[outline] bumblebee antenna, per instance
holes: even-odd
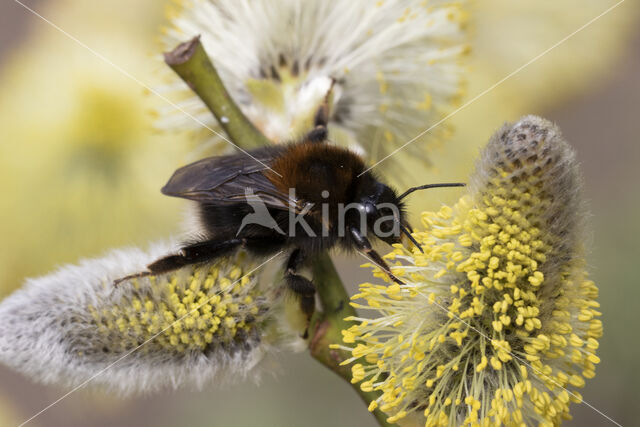
[[[405,226],[398,222],[399,227],[403,234],[405,234],[414,245],[423,253],[424,253],[424,251],[421,246],[411,234],[407,228]]]
[[[467,185],[464,183],[441,183],[437,184],[428,184],[410,188],[397,198],[400,200],[404,198],[410,194],[416,191],[421,190],[433,188],[448,187],[463,187]]]

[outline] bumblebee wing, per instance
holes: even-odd
[[[301,211],[300,201],[290,199],[289,195],[282,192],[271,182],[265,174],[273,160],[284,151],[284,147],[268,147],[250,152],[253,158],[243,153],[233,155],[207,158],[193,163],[176,170],[168,182],[162,189],[162,193],[169,196],[178,197],[210,204],[221,204],[243,202],[259,201],[270,207],[286,210]]]

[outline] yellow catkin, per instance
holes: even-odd
[[[404,286],[395,284],[393,289],[372,285],[362,287],[358,298],[367,301],[361,308],[377,310],[382,316],[352,328],[345,343],[355,343],[353,358],[374,354],[378,365],[359,365],[354,381],[365,380],[369,388],[381,392],[381,407],[394,421],[419,408],[425,417],[425,425],[469,424],[474,425],[558,424],[569,415],[569,401],[580,395],[574,390],[584,386],[585,379],[595,376],[597,340],[602,335],[602,323],[598,318],[597,287],[587,277],[582,249],[580,219],[582,214],[579,196],[580,182],[573,153],[555,126],[545,120],[530,116],[500,130],[490,141],[481,158],[469,192],[452,208],[422,214],[423,230],[413,234],[425,251],[424,260],[419,266],[412,250],[396,247],[394,252],[416,267]]]
[[[255,277],[246,277],[238,259],[219,259],[212,264],[187,268],[167,275],[120,284],[123,289],[120,298],[106,307],[89,307],[102,339],[104,352],[117,352],[128,351],[146,342],[138,351],[151,352],[160,350],[175,353],[184,353],[192,351],[211,351],[221,348],[229,349],[235,345],[246,345],[260,340],[260,326],[267,314],[266,298],[257,287]]]

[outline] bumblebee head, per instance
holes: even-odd
[[[386,185],[380,182],[372,180],[368,185],[361,186],[356,199],[362,215],[366,221],[367,234],[377,238],[389,244],[400,243],[402,234],[407,233],[408,235],[406,217],[404,206],[393,189]]]
[[[421,247],[411,234],[411,229],[406,218],[406,213],[402,200],[415,191],[431,188],[444,187],[460,187],[466,184],[459,183],[429,184],[411,188],[399,195],[390,187],[374,179],[370,179],[358,191],[357,199],[367,223],[367,233],[389,244],[401,243],[403,234],[422,251]]]

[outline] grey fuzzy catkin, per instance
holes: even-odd
[[[101,258],[83,261],[74,266],[64,266],[54,273],[27,281],[25,285],[0,303],[0,361],[5,364],[44,383],[58,383],[74,386],[81,385],[87,381],[124,394],[189,385],[199,387],[208,382],[222,382],[245,378],[252,372],[269,348],[260,328],[268,315],[264,299],[255,299],[253,305],[260,305],[259,313],[251,318],[257,325],[253,333],[241,335],[223,345],[215,339],[206,349],[186,348],[170,351],[162,347],[143,330],[112,331],[106,334],[98,332],[100,324],[89,308],[107,313],[118,304],[129,304],[136,298],[148,297],[157,302],[156,307],[167,302],[167,280],[171,280],[179,286],[189,278],[195,269],[188,267],[153,281],[148,278],[140,279],[137,284],[123,282],[114,290],[112,280],[144,269],[148,263],[176,249],[170,244],[156,244],[147,252],[137,249],[116,250]],[[219,261],[220,276],[227,274],[234,268],[234,259]],[[245,313],[251,304],[238,304],[238,315],[250,316]],[[256,279],[252,278],[246,289],[252,290],[256,285]],[[143,345],[132,353],[132,342]],[[220,292],[216,281],[212,289]],[[243,298],[244,294],[231,297]]]
[[[510,180],[516,189],[521,181],[527,183],[521,190],[526,191],[535,184],[540,187],[536,192],[540,194],[548,204],[540,216],[539,228],[544,231],[545,236],[553,236],[554,256],[549,258],[559,264],[568,262],[567,256],[572,253],[584,234],[584,212],[586,212],[582,196],[582,180],[574,151],[563,137],[559,128],[549,120],[533,115],[527,115],[513,123],[507,123],[491,137],[476,165],[476,172],[472,175],[470,185],[472,194],[478,195],[491,184],[491,179]]]

